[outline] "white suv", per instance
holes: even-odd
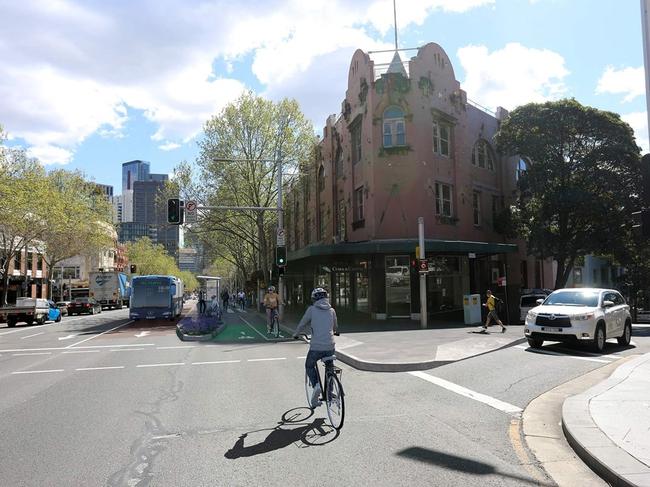
[[[543,301],[538,299],[539,305],[528,312],[525,322],[525,335],[531,348],[540,348],[545,340],[554,341],[590,343],[595,351],[602,352],[607,338],[617,338],[620,345],[626,346],[630,344],[632,328],[629,307],[618,291],[609,289],[585,288],[557,289]]]

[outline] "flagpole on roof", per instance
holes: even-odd
[[[398,48],[398,37],[397,30],[396,11],[396,0],[393,0],[394,12],[394,27],[395,45],[395,49],[397,52]]]

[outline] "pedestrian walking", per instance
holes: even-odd
[[[199,314],[203,315],[204,313],[205,315],[206,308],[206,304],[204,292],[201,291],[199,294],[198,306]]]
[[[238,293],[238,298],[240,306],[242,311],[245,309],[245,294],[243,290],[240,290]]]
[[[506,332],[506,327],[499,318],[497,312],[497,303],[501,303],[503,301],[492,294],[491,290],[488,289],[486,292],[487,299],[483,306],[487,308],[488,314],[486,319],[486,323],[483,325],[482,330],[483,332],[487,332],[488,327],[492,324],[493,321],[500,325],[502,329],[502,333]]]
[[[227,289],[224,289],[224,290],[221,295],[222,300],[223,304],[223,310],[227,312],[229,300],[230,295]]]

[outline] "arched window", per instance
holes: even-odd
[[[325,182],[324,167],[321,165],[318,172],[318,189],[319,191],[323,191],[325,187]]]
[[[403,111],[398,106],[391,106],[384,111],[383,118],[383,146],[385,147],[402,146],[406,144],[405,139],[405,124]]]
[[[494,171],[494,155],[489,143],[483,139],[479,139],[474,146],[472,154],[472,164],[479,167]]]
[[[517,163],[515,174],[515,177],[516,181],[520,181],[519,180],[524,173],[528,170],[529,166],[529,164],[527,160],[521,157],[520,157]]]

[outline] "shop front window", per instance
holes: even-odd
[[[463,304],[463,295],[469,293],[469,275],[467,258],[454,256],[448,257],[442,256],[438,257],[429,258],[429,271],[427,275],[427,305],[429,313],[433,315],[447,313],[454,311],[462,310]]]
[[[355,273],[355,297],[356,303],[355,307],[356,311],[365,313],[369,312],[369,293],[368,262],[361,261],[359,267],[363,268],[363,270],[357,269]]]
[[[385,263],[386,308],[387,317],[410,317],[411,308],[410,303],[411,292],[410,285],[410,261],[409,256],[385,256]]]

